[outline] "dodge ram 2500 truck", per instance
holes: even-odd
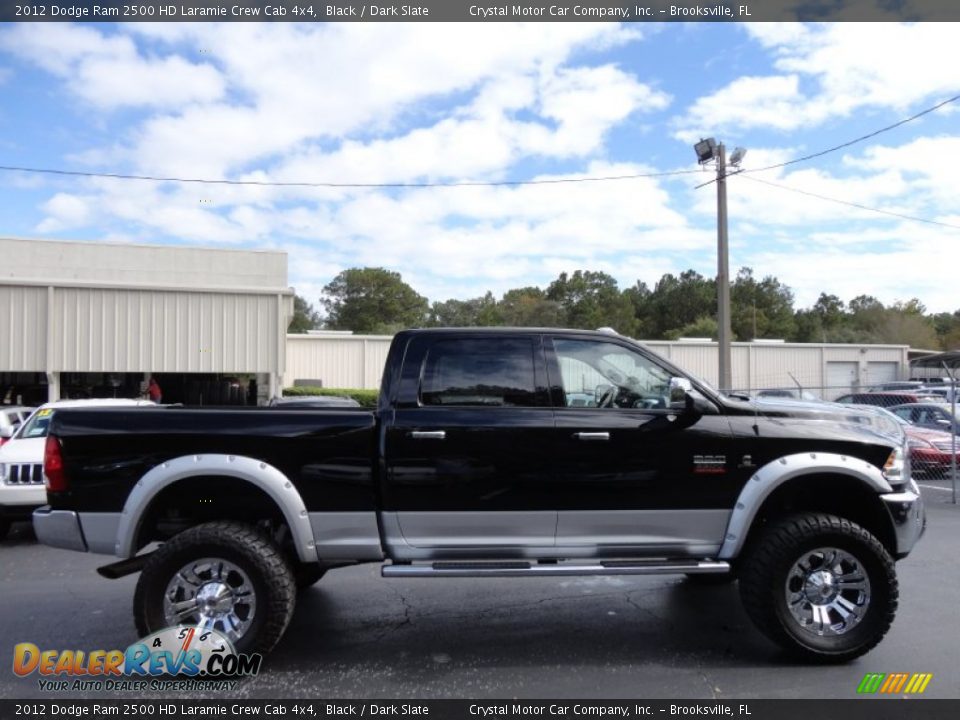
[[[384,577],[518,577],[682,573],[699,580],[737,580],[746,612],[767,637],[811,661],[842,662],[867,652],[883,638],[899,603],[895,561],[906,556],[924,530],[925,512],[898,430],[855,408],[820,403],[770,402],[720,394],[630,339],[611,333],[544,329],[453,329],[401,331],[390,346],[377,409],[68,409],[55,413],[44,453],[48,504],[33,514],[37,536],[51,546],[118,556],[99,572],[109,578],[140,571],[134,602],[135,625],[142,636],[179,623],[213,628],[231,639],[239,651],[267,651],[277,643],[293,614],[297,588],[312,584],[330,567],[380,561]]]

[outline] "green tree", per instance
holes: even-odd
[[[320,327],[321,321],[320,315],[315,309],[307,300],[300,296],[295,294],[294,297],[294,313],[287,330],[288,333],[297,334],[301,334],[313,329]]]
[[[488,291],[484,296],[468,300],[460,300],[452,299],[442,302],[433,302],[430,311],[429,325],[436,327],[478,327],[495,326],[502,323],[501,313],[497,302],[492,293]]]
[[[560,303],[564,310],[567,322],[571,327],[591,329],[606,326],[612,327],[623,335],[635,335],[636,325],[633,305],[629,297],[619,290],[616,280],[611,276],[602,272],[576,270],[570,277],[564,272],[551,283],[546,294],[548,299]]]
[[[536,287],[525,287],[508,290],[503,296],[497,306],[501,322],[505,325],[513,327],[562,327],[567,324],[564,310],[559,302],[548,299],[545,292],[541,289]]]
[[[746,267],[740,269],[731,288],[731,329],[736,340],[746,341],[758,338],[787,338],[794,335],[796,328],[794,313],[792,291],[772,276],[768,276],[759,282],[754,278],[752,268]]]
[[[714,317],[704,316],[691,323],[690,323],[681,328],[668,331],[667,335],[667,339],[672,340],[676,340],[680,338],[708,338],[712,340],[717,340],[719,336],[718,323]]]
[[[717,302],[715,281],[704,277],[691,269],[681,273],[679,278],[669,273],[662,276],[648,297],[649,309],[645,316],[650,331],[644,336],[650,339],[666,339],[669,335],[679,333],[681,329],[705,317],[716,317]]]
[[[960,309],[951,313],[945,312],[936,314],[931,317],[941,348],[945,350],[953,350],[960,349]]]
[[[636,338],[654,338],[654,326],[653,315],[652,292],[645,282],[638,280],[634,285],[622,291],[624,295],[629,300],[632,306],[636,323]]]
[[[358,333],[390,333],[406,327],[422,326],[426,322],[428,311],[428,300],[417,293],[403,281],[400,274],[381,268],[350,268],[339,273],[323,290],[325,297],[320,300],[326,312],[325,324],[330,329],[351,330]]]

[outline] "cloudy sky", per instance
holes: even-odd
[[[430,300],[470,297],[527,285],[545,286],[562,271],[604,270],[625,286],[691,268],[711,277],[716,271],[716,195],[710,172],[698,171],[691,144],[705,135],[748,149],[742,168],[756,170],[854,140],[960,94],[956,64],[958,27],[950,24],[587,24],[158,24],[16,24],[0,28],[0,165],[170,177],[290,183],[387,184],[565,180],[645,175],[620,180],[455,187],[260,187],[136,181],[0,172],[0,236],[277,249],[289,253],[290,283],[313,303],[336,272],[356,265],[392,268]],[[757,275],[775,275],[795,290],[798,308],[811,305],[823,290],[847,300],[864,292],[888,302],[917,296],[933,311],[960,309],[960,101],[895,129],[813,160],[729,179],[731,269],[750,265]],[[934,221],[940,226],[859,209],[804,193]]]

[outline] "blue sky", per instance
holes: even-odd
[[[329,183],[405,183],[584,178],[697,170],[691,143],[703,135],[748,148],[742,167],[756,169],[829,148],[896,122],[960,93],[955,24],[586,24],[178,24],[147,24],[19,24],[0,27],[0,165],[188,178]],[[274,188],[144,182],[0,172],[0,236],[281,249],[290,255],[290,283],[314,304],[328,280],[345,267],[388,266],[430,299],[466,298],[528,285],[545,286],[562,271],[604,270],[625,286],[691,268],[711,277],[716,271],[716,196],[709,172],[602,182],[458,188]],[[888,303],[917,296],[934,312],[960,309],[954,286],[960,263],[960,102],[820,159],[729,179],[731,270],[749,265],[758,276],[775,275],[794,290],[798,307],[810,306],[823,291],[848,299],[866,292]],[[920,223],[828,202],[797,190],[957,227]]]

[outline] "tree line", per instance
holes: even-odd
[[[350,330],[359,334],[390,334],[407,327],[541,326],[595,329],[607,325],[628,336],[650,340],[671,340],[683,337],[717,338],[716,281],[689,269],[677,275],[664,274],[652,288],[642,281],[621,290],[615,278],[603,272],[584,270],[561,274],[544,288],[529,286],[509,290],[498,299],[490,292],[468,300],[431,301],[406,284],[399,273],[380,268],[364,267],[344,270],[325,286],[317,308],[299,295],[295,297],[295,314],[288,331],[297,334],[312,329]],[[741,267],[731,285],[731,326],[734,340],[775,339],[798,342],[907,344],[915,348],[946,349],[960,348],[960,312],[930,314],[917,298],[886,305],[871,295],[860,295],[845,302],[833,294],[822,293],[811,308],[795,309],[792,290],[771,275],[758,280],[750,267]]]

